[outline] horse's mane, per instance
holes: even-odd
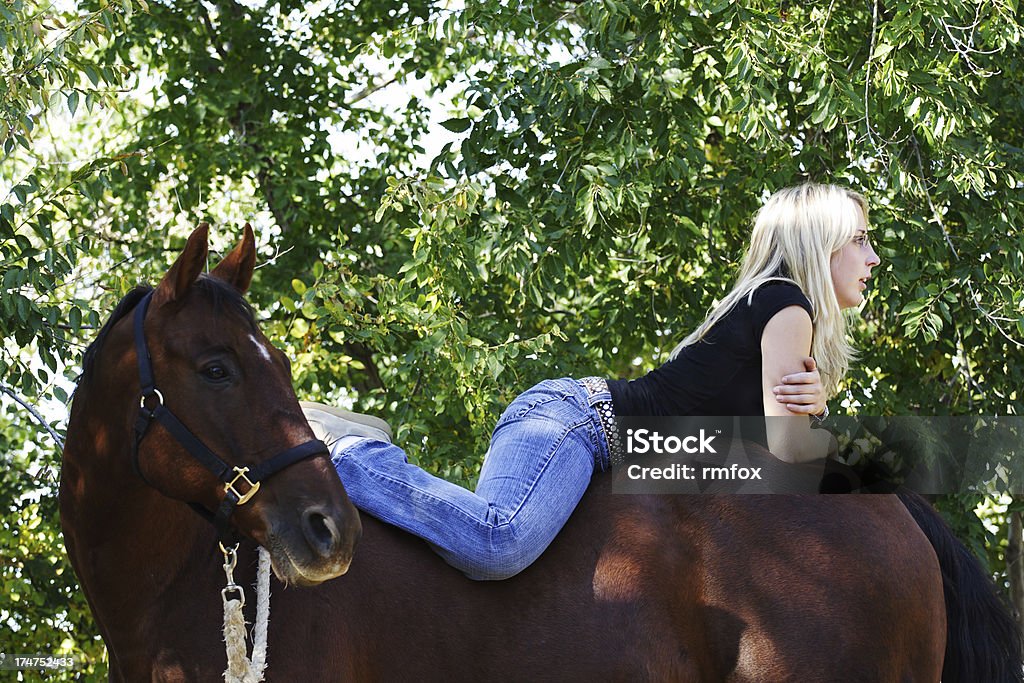
[[[192,287],[207,295],[215,311],[219,313],[225,311],[236,314],[254,331],[258,328],[252,307],[234,287],[216,278],[201,275]],[[118,303],[110,317],[101,329],[96,338],[87,348],[83,357],[81,383],[90,379],[94,370],[97,357],[110,331],[114,325],[136,307],[143,297],[155,289],[149,285],[137,285]]]
[[[254,331],[258,329],[254,311],[249,303],[235,287],[222,280],[208,276],[204,274],[193,284],[193,288],[207,294],[216,313],[234,313]]]
[[[119,302],[110,317],[101,329],[96,338],[87,348],[83,357],[82,372],[80,382],[90,379],[95,365],[96,359],[110,331],[116,323],[131,311],[145,295],[152,291],[154,287],[147,285],[137,285]]]

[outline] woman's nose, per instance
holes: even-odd
[[[865,264],[872,267],[880,265],[880,258],[877,253],[872,246],[870,249],[871,251],[870,256]]]

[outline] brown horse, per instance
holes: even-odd
[[[536,564],[506,582],[472,582],[447,565],[420,540],[365,515],[358,555],[349,563],[361,524],[328,460],[320,451],[268,474],[262,465],[312,439],[289,382],[287,361],[261,336],[239,294],[248,288],[255,256],[251,232],[210,276],[200,276],[206,259],[206,230],[200,228],[139,315],[152,357],[152,382],[139,379],[139,356],[130,317],[149,290],[141,288],[123,300],[88,352],[68,431],[59,498],[67,548],[108,648],[111,680],[210,681],[220,679],[227,663],[220,631],[223,576],[216,531],[184,503],[195,504],[208,516],[250,491],[247,480],[224,487],[243,464],[262,476],[249,502],[234,501],[223,521],[243,537],[239,583],[252,585],[257,543],[271,551],[274,569],[267,681],[333,681],[939,681],[1012,681],[1020,678],[1019,643],[983,572],[926,505],[892,496],[613,496],[608,475],[598,475],[564,530]],[[162,403],[232,466],[226,476],[211,474],[163,423],[147,424]],[[964,621],[965,600],[976,603],[973,622]],[[164,399],[146,388],[155,381]]]

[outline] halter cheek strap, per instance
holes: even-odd
[[[229,520],[236,507],[249,501],[258,491],[262,482],[287,467],[310,457],[330,452],[322,441],[314,439],[286,450],[259,464],[245,467],[231,466],[215,454],[164,405],[164,397],[155,385],[151,361],[144,333],[144,319],[154,292],[150,292],[138,304],[133,317],[134,337],[140,383],[140,405],[134,427],[132,462],[136,473],[148,484],[139,465],[139,447],[153,420],[157,421],[183,446],[188,453],[224,484],[225,495],[215,513],[211,513],[199,504],[188,503],[196,512],[214,525],[222,542],[230,541],[232,536]]]

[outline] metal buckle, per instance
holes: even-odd
[[[232,492],[238,499],[237,505],[245,504],[249,500],[256,494],[260,487],[260,482],[253,482],[245,475],[249,471],[248,467],[235,467],[232,469],[236,472],[236,476],[229,482],[225,483],[225,492]],[[239,479],[243,479],[245,483],[249,486],[249,490],[243,495],[233,487]]]

